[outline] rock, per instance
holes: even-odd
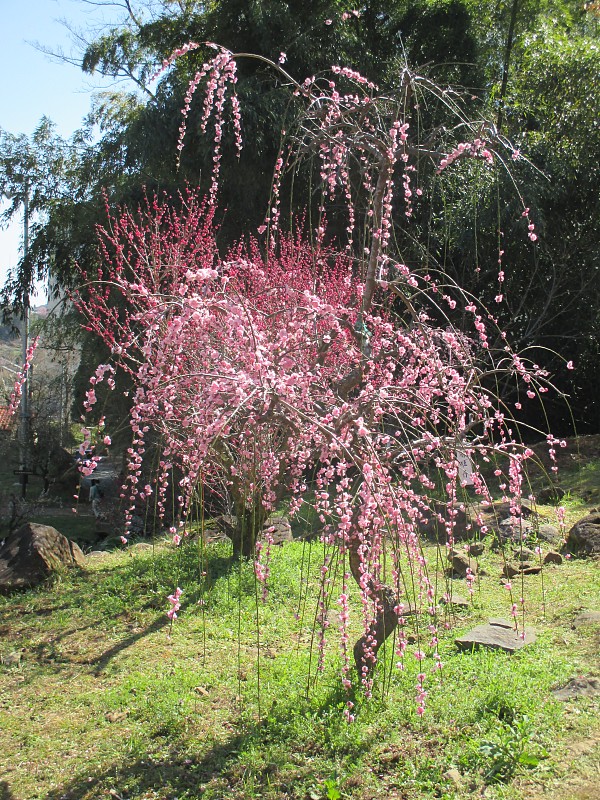
[[[477,557],[482,555],[485,550],[485,545],[481,542],[473,542],[467,545],[467,551],[470,556]]]
[[[536,498],[539,503],[544,504],[556,504],[564,497],[566,493],[564,489],[558,486],[550,486],[542,489],[538,492]]]
[[[285,542],[292,541],[293,537],[291,526],[288,517],[278,517],[272,516],[264,524],[259,538],[264,539],[267,533],[271,536],[273,545],[281,545]],[[237,527],[237,518],[233,516],[223,515],[215,520],[221,531],[220,539],[233,538],[233,532]]]
[[[130,552],[136,553],[152,551],[154,548],[152,544],[145,542],[139,542],[132,545],[129,549]]]
[[[284,517],[272,517],[267,520],[262,531],[262,536],[269,534],[272,539],[272,544],[281,545],[285,542],[292,541],[293,539],[292,529],[288,518]]]
[[[452,596],[445,595],[439,600],[442,604],[452,609],[458,609],[462,610],[470,608],[470,601],[460,595],[453,594]]]
[[[419,615],[419,610],[415,607],[408,600],[405,602],[400,602],[398,606],[399,624],[402,626],[406,624],[406,618],[410,616]]]
[[[465,578],[469,569],[472,575],[477,575],[477,565],[475,561],[470,558],[468,554],[459,553],[455,551],[451,551],[448,555],[448,559],[451,565],[451,573],[461,578]]]
[[[454,523],[452,534],[455,541],[462,541],[473,536],[473,526],[471,520],[465,511],[457,507],[449,509],[446,504],[440,501],[434,501],[433,508],[424,513],[423,519],[419,524],[419,530],[425,538],[433,541],[445,543],[448,539],[446,524],[451,519]]]
[[[529,562],[522,562],[518,564],[507,563],[504,567],[502,573],[502,577],[508,578],[512,578],[518,575],[523,574],[527,575],[540,573],[542,570],[542,566],[538,564],[533,564]]]
[[[572,626],[576,629],[579,627],[587,625],[596,625],[600,626],[600,612],[592,611],[584,612],[577,615],[573,621]]]
[[[231,538],[231,531],[237,527],[237,517],[233,515],[224,514],[215,518],[213,521],[225,534],[228,534],[228,538]]]
[[[442,774],[442,778],[449,782],[453,784],[455,788],[461,788],[463,783],[462,774],[455,768],[451,768]]]
[[[589,556],[596,557],[600,556],[600,510],[594,509],[591,513],[577,522],[571,529],[568,534],[565,546],[567,551],[576,555],[585,557]]]
[[[205,543],[210,544],[223,541],[228,541],[228,537],[223,530],[216,528],[206,528],[203,534]]]
[[[513,549],[513,555],[517,560],[522,562],[529,561],[536,558],[536,553],[532,550],[526,547],[522,547]]]
[[[514,631],[515,626],[514,622],[512,622],[504,618],[494,618],[488,618],[488,624],[495,627],[501,628],[510,629]]]
[[[532,522],[527,519],[510,517],[501,521],[499,525],[496,529],[498,536],[502,541],[521,542],[531,536],[534,530],[534,526]]]
[[[561,533],[556,526],[549,524],[540,525],[537,532],[539,539],[555,545],[560,543],[562,539]]]
[[[546,553],[543,559],[543,565],[550,564],[555,564],[559,565],[563,563],[563,558],[561,554],[557,552],[553,551],[548,551],[550,552]]]
[[[560,701],[566,701],[579,696],[591,697],[600,695],[600,680],[595,677],[587,677],[581,676],[572,679],[563,687],[552,692],[553,696]]]
[[[0,550],[0,592],[4,593],[19,589],[23,589],[38,585],[54,572],[73,566],[85,567],[85,557],[80,548],[52,527],[33,523],[26,523],[8,537]]]
[[[501,619],[490,619],[488,623],[477,626],[469,632],[454,641],[460,650],[470,650],[474,648],[483,647],[491,649],[500,649],[512,653],[536,641],[536,633],[530,628],[525,631],[525,635],[514,630],[514,626],[509,621]]]
[[[542,570],[542,566],[538,564],[522,564],[522,570],[523,574],[528,575],[532,575],[539,574]]]
[[[129,536],[143,536],[145,533],[145,525],[143,517],[134,514],[131,518],[129,525]]]
[[[533,527],[533,523],[529,520],[525,518],[511,517],[504,518],[500,523],[500,528],[510,528],[519,530],[530,531]]]
[[[505,578],[511,578],[521,573],[522,565],[517,565],[509,563],[504,565],[501,576]]]
[[[490,512],[494,514],[498,520],[503,520],[511,516],[511,506],[510,502],[498,502],[491,505]],[[535,515],[534,505],[527,499],[523,498],[521,501],[521,516],[523,519],[527,519]]]
[[[105,713],[105,718],[108,722],[113,723],[117,723],[122,721],[128,717],[129,713],[128,711],[113,711]]]

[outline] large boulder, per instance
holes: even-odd
[[[431,508],[423,511],[422,518],[419,524],[419,531],[426,539],[440,543],[447,543],[449,526],[452,521],[452,538],[456,541],[462,541],[474,538],[477,531],[466,511],[458,506],[449,508],[446,503],[439,501],[434,501]]]
[[[0,550],[0,592],[5,593],[38,585],[53,573],[74,566],[85,567],[85,557],[79,546],[70,541],[53,527],[34,523],[26,523],[9,536]]]
[[[577,522],[570,530],[567,537],[565,548],[568,552],[580,556],[587,556],[600,557],[600,510],[594,509],[591,513]]]

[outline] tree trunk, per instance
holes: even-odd
[[[256,543],[267,517],[266,512],[262,509],[244,509],[235,517],[225,516],[221,517],[221,525],[226,535],[231,539],[233,546],[233,556],[237,559],[244,558],[249,559],[255,556]]]
[[[393,587],[371,580],[368,585],[370,595],[376,602],[376,615],[368,630],[354,645],[353,654],[358,674],[361,679],[371,675],[377,662],[377,655],[382,645],[398,625],[398,616],[395,610],[398,604],[398,599]],[[349,560],[351,573],[359,586],[361,578],[359,548],[360,543],[358,539],[352,538],[349,547]]]

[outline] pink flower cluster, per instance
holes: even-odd
[[[221,159],[221,147],[223,131],[225,102],[229,89],[235,142],[239,154],[242,148],[241,117],[239,102],[234,90],[237,82],[237,64],[230,50],[208,42],[208,46],[218,51],[218,55],[204,64],[200,70],[196,72],[189,84],[185,95],[177,149],[179,158],[183,149],[188,119],[193,98],[199,85],[206,81],[203,109],[200,121],[200,130],[205,133],[210,119],[214,113],[213,165],[212,180],[209,196],[211,203],[215,204],[218,187]],[[184,53],[182,48],[164,63],[169,66],[175,58]],[[188,49],[198,48],[197,44],[189,43]]]
[[[440,173],[455,161],[464,157],[479,158],[484,160],[491,165],[494,163],[493,153],[487,148],[486,142],[477,138],[471,142],[461,142],[449,153],[440,161],[437,172]]]
[[[167,612],[167,616],[172,622],[177,618],[177,613],[180,609],[181,605],[179,601],[182,594],[183,593],[181,588],[177,587],[174,593],[167,598],[171,606]]]
[[[12,390],[9,402],[8,412],[11,417],[17,412],[21,400],[23,387],[25,384],[29,370],[30,370],[34,355],[39,343],[39,335],[31,343],[27,350],[25,363],[18,375]]]

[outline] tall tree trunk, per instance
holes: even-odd
[[[514,31],[519,8],[520,0],[513,0],[506,42],[505,51],[502,69],[502,79],[499,98],[499,107],[497,119],[497,132],[501,134],[501,130],[503,123],[503,105],[506,94],[509,72],[510,62],[514,40]]]

